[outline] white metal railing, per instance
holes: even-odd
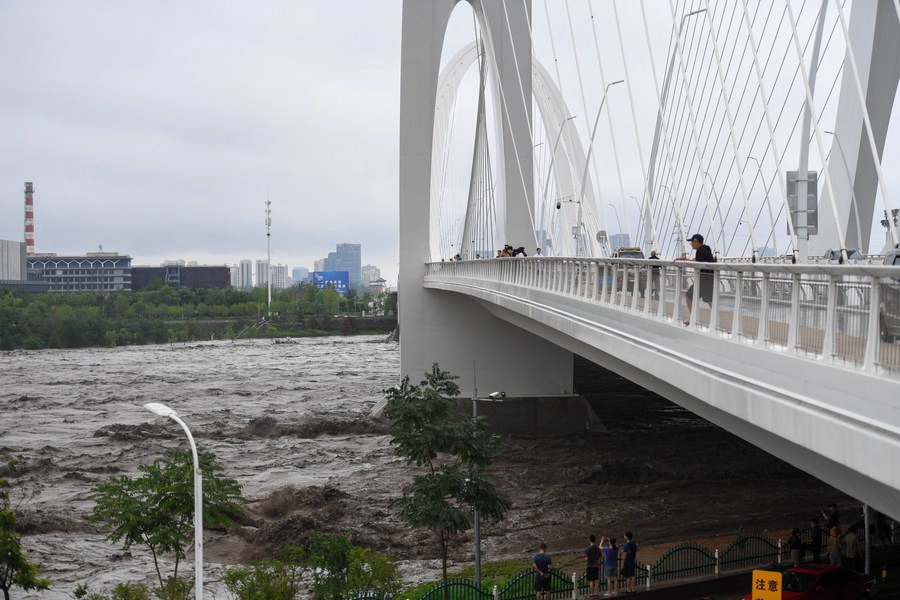
[[[476,280],[513,285],[567,296],[666,322],[703,334],[753,342],[772,351],[797,354],[813,360],[828,360],[893,377],[900,377],[900,267],[875,265],[713,263],[633,259],[559,258],[504,258],[427,264],[425,283],[432,281]],[[713,288],[709,303],[700,298],[703,285]],[[692,284],[692,310],[688,312],[685,295]],[[700,284],[701,269],[705,272],[706,283]]]

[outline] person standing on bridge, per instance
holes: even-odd
[[[660,290],[660,266],[653,266],[651,269],[651,298],[658,298]],[[660,259],[656,250],[652,250],[649,259],[658,261]]]
[[[697,233],[687,240],[691,242],[691,246],[695,253],[694,261],[699,262],[716,263],[716,259],[710,247],[704,244],[704,238],[701,234]],[[700,279],[699,298],[709,304],[712,302],[713,293],[714,271],[706,269],[701,269],[700,274]],[[692,306],[694,289],[693,283],[688,289],[685,294],[688,312],[690,314],[692,310]],[[682,258],[677,258],[674,260],[689,260]],[[689,324],[689,320],[685,320],[685,325]]]

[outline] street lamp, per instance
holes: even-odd
[[[194,494],[195,506],[194,511],[195,547],[195,600],[202,600],[203,590],[203,541],[202,537],[203,533],[202,504],[203,497],[202,488],[202,478],[196,445],[192,435],[186,424],[178,416],[176,411],[163,404],[154,402],[145,404],[144,408],[159,416],[170,418],[180,425],[188,437],[192,452],[194,469]]]
[[[616,219],[620,234],[621,236],[622,229],[621,222],[619,219],[619,215],[616,206],[612,203],[608,203],[609,206],[613,208],[616,218]]]
[[[601,115],[610,87],[624,82],[624,78],[612,82],[606,85],[604,91],[602,100],[596,116],[591,135],[581,183],[578,216],[576,234],[576,255],[580,256],[579,249],[581,245],[582,213],[582,207],[584,200],[586,180],[588,175],[588,170],[593,148],[593,143]]]
[[[267,314],[270,320],[271,318],[271,312],[272,290],[271,286],[272,274],[270,244],[270,232],[271,222],[270,212],[271,214],[270,205],[271,203],[267,195],[267,199],[265,203],[266,207],[266,217],[267,241],[267,281],[268,295]]]
[[[669,87],[670,87],[675,63],[675,56],[677,47],[673,46],[667,62],[667,71],[663,83],[657,114],[657,118],[651,150],[650,159],[646,181],[647,181],[648,197],[652,199],[654,195],[653,185],[655,176],[655,163],[659,148],[660,137],[662,132],[664,114],[666,106]],[[679,24],[677,35],[680,38],[684,25],[688,18],[706,12],[706,8],[701,8],[687,13],[683,15]]]
[[[481,591],[481,544],[480,521],[480,515],[477,506],[474,506],[474,513],[475,555],[475,573],[476,589]],[[485,398],[478,398],[477,387],[475,387],[472,399],[472,415],[474,419],[478,416],[477,409],[477,405],[479,401],[499,402],[503,402],[506,396],[506,392],[494,392],[490,394]]]
[[[772,231],[772,237],[773,249],[775,256],[778,256],[777,244],[774,215],[773,214],[769,199],[768,190],[763,174],[760,161],[749,154],[746,159],[754,161],[757,167],[759,177],[762,181],[765,194],[765,201],[768,209]],[[746,168],[746,164],[745,162],[744,168]]]

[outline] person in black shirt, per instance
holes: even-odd
[[[832,527],[839,526],[839,512],[837,508],[836,503],[833,502],[829,504],[829,509],[828,513],[822,510],[822,515],[826,521],[825,527],[826,531],[830,531]]]
[[[715,263],[716,259],[710,247],[703,243],[704,239],[702,235],[697,233],[687,240],[691,243],[692,249],[696,251],[694,261],[701,262]],[[713,295],[713,288],[714,278],[713,271],[705,269],[700,271],[700,284],[699,297],[707,303],[711,303]],[[686,300],[688,312],[690,314],[692,307],[694,288],[692,284],[686,292]]]

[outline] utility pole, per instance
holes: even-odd
[[[266,207],[266,215],[267,243],[267,265],[266,269],[267,275],[268,300],[267,307],[267,317],[271,319],[272,283],[272,275],[270,244],[271,232],[270,234],[271,222],[271,211],[270,207],[271,203],[267,194],[267,198],[265,203]]]

